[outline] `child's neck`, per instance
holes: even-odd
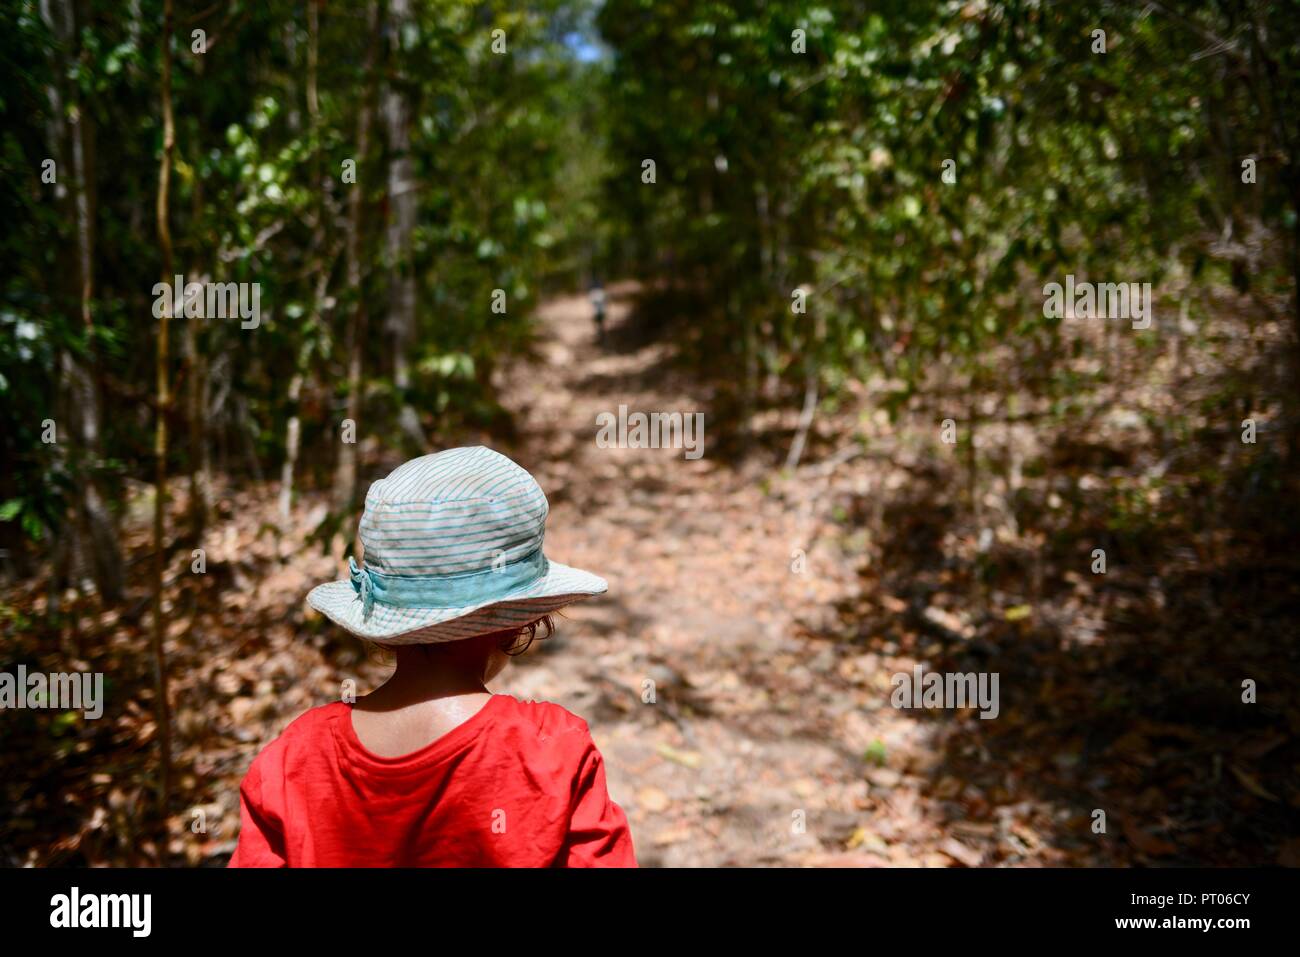
[[[420,647],[396,648],[396,669],[387,682],[369,696],[396,705],[467,695],[487,694],[482,668],[427,655]]]
[[[425,655],[418,649],[397,649],[397,670],[379,689],[357,700],[352,710],[351,720],[354,731],[364,747],[383,757],[397,757],[417,751],[475,715],[491,697],[484,684],[482,668],[474,669],[462,663]]]

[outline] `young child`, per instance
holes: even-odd
[[[369,488],[360,527],[365,562],[350,561],[351,579],[317,586],[307,597],[311,605],[354,635],[396,650],[396,671],[382,687],[352,704],[334,703],[309,710],[255,758],[241,786],[241,834],[229,866],[528,866],[637,866],[625,815],[607,794],[604,764],[584,721],[554,703],[525,703],[485,687],[520,647],[551,627],[550,612],[606,590],[607,582],[593,574],[548,561],[541,548],[549,504],[532,476],[508,458],[485,447],[455,449],[409,461]]]
[[[603,345],[605,341],[606,295],[601,279],[596,279],[590,288],[589,296],[593,311],[594,319],[597,329],[597,338],[598,344]]]

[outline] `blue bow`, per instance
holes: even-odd
[[[359,567],[353,558],[349,556],[349,570],[352,587],[363,602],[363,617],[368,620],[376,600],[387,606],[411,608],[458,608],[505,599],[545,577],[550,566],[539,545],[535,550],[514,562],[494,564],[488,568],[458,574],[405,576],[382,572],[366,566]]]
[[[352,586],[363,602],[363,618],[368,619],[373,608],[374,596],[374,585],[367,569],[363,570],[357,566],[354,558],[349,556],[349,571]]]

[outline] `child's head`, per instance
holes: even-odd
[[[308,594],[310,605],[361,639],[400,649],[429,646],[417,653],[446,668],[480,668],[480,674],[500,672],[508,656],[535,639],[539,625],[549,635],[551,614],[568,605],[605,592],[608,584],[597,575],[551,560],[542,549],[549,506],[541,488],[527,471],[491,448],[473,447],[453,449],[411,460],[370,486],[358,530],[363,559],[349,558],[349,579],[320,584]],[[417,661],[404,650],[398,658]]]
[[[459,673],[487,684],[502,671],[511,658],[524,654],[536,639],[547,639],[555,631],[552,616],[547,615],[522,627],[493,632],[465,639],[437,643],[405,645],[392,648],[370,644],[370,648],[382,655],[385,651],[394,651],[399,663],[409,662],[421,668],[447,673]]]

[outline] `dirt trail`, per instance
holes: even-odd
[[[552,501],[547,550],[559,560],[597,570],[611,582],[607,597],[572,608],[552,646],[508,671],[499,690],[556,701],[587,718],[608,762],[611,791],[630,816],[639,853],[646,865],[951,864],[960,844],[939,852],[946,835],[923,821],[930,809],[901,771],[928,771],[923,728],[888,706],[889,681],[879,657],[799,635],[798,624],[852,591],[857,572],[838,557],[816,503],[816,478],[794,478],[777,491],[719,464],[708,453],[707,397],[672,368],[668,342],[642,342],[630,329],[630,288],[611,295],[611,341],[632,345],[597,348],[589,305],[580,296],[555,299],[541,311],[540,363],[521,364],[510,372],[503,394],[525,438],[516,454],[537,476]],[[595,439],[599,412],[617,413],[621,404],[633,411],[706,412],[705,455],[690,462],[679,449],[600,449]],[[863,758],[870,751],[904,761],[907,767],[874,766]],[[799,550],[807,550],[807,571],[795,573]],[[646,681],[654,681],[654,703],[643,702]]]

